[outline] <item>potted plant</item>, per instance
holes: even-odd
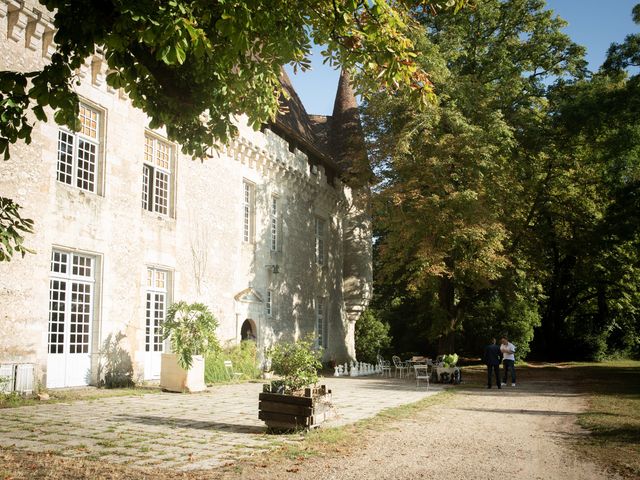
[[[267,352],[273,373],[281,378],[264,385],[263,390],[259,397],[259,418],[265,422],[270,430],[279,431],[315,427],[331,416],[332,412],[330,400],[331,391],[324,386],[316,387],[318,379],[318,370],[323,367],[320,361],[321,351],[313,348],[314,342],[310,336],[292,343],[282,342],[271,347]]]
[[[169,391],[186,392],[195,392],[205,390],[206,386],[204,380],[204,356],[210,352],[216,351],[220,348],[215,332],[218,322],[205,304],[199,303],[189,304],[182,301],[173,304],[169,307],[166,318],[162,325],[163,331],[163,339],[169,338],[172,353],[163,353],[161,363],[161,373],[160,384],[161,388]]]

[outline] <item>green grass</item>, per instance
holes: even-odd
[[[640,478],[640,361],[612,361],[598,364],[569,364],[568,369],[574,371],[578,390],[587,396],[588,406],[587,411],[579,415],[578,422],[581,426],[591,432],[589,436],[579,442],[578,447],[601,464],[609,466],[620,473],[631,478]]]
[[[248,380],[260,378],[261,371],[257,366],[257,359],[255,342],[250,341],[246,341],[237,346],[232,346],[215,353],[207,355],[205,362],[205,381],[207,384],[226,383],[230,382],[234,380],[223,364],[225,360],[231,360],[234,372],[242,373],[241,380]]]
[[[101,389],[93,387],[85,387],[87,388],[57,390],[48,392],[50,396],[49,400],[43,401],[33,396],[24,396],[16,393],[8,394],[0,394],[0,409],[5,408],[11,408],[48,403],[66,403],[78,401],[89,401],[109,397],[132,396],[138,396],[153,393],[161,393],[160,387],[139,387],[116,389]]]

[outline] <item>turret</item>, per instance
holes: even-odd
[[[357,102],[347,72],[343,70],[340,77],[332,117],[332,145],[335,159],[341,170],[342,177],[351,188],[346,193],[348,205],[343,228],[343,249],[344,253],[343,270],[343,286],[345,309],[348,322],[348,336],[354,335],[355,323],[369,303],[372,292],[372,230],[370,211],[370,181],[372,176],[368,162]],[[355,358],[355,351],[348,353]],[[348,341],[347,345],[354,345],[353,341]]]

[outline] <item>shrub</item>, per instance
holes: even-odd
[[[308,336],[303,339],[293,343],[283,342],[275,345],[268,349],[267,354],[271,359],[271,367],[273,372],[277,375],[281,376],[285,393],[292,393],[303,388],[316,383],[318,379],[318,370],[322,368],[320,360],[322,351],[319,349],[314,349],[314,340],[312,336]]]
[[[172,350],[178,357],[178,362],[181,367],[187,370],[192,366],[193,355],[206,355],[211,352],[217,351],[220,347],[215,332],[218,322],[205,304],[199,303],[188,304],[182,301],[173,304],[168,308],[167,316],[162,326],[164,339],[170,338]]]
[[[250,379],[256,379],[260,377],[261,371],[257,365],[257,351],[255,341],[244,341],[239,345],[230,346],[225,348],[208,354],[205,359],[205,382],[208,384],[229,382],[232,379],[224,366],[224,360],[232,360],[234,372],[243,373],[244,377]]]
[[[358,360],[373,363],[377,361],[376,355],[389,347],[391,340],[389,333],[389,325],[381,321],[373,310],[367,308],[355,324],[355,342],[356,356]]]
[[[102,361],[100,362],[99,385],[108,388],[126,388],[134,386],[133,373],[133,367],[130,355],[120,344],[121,340],[127,337],[123,333],[119,332],[114,336],[112,333],[107,336],[99,353]]]

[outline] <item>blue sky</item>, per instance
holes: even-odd
[[[564,30],[575,42],[586,47],[587,51],[586,57],[591,70],[597,70],[604,60],[611,42],[622,42],[627,34],[639,31],[637,26],[631,21],[631,10],[640,0],[547,0],[547,6],[570,24]],[[329,115],[332,113],[334,97],[340,73],[322,64],[322,58],[319,53],[321,49],[316,46],[312,60],[312,70],[293,76],[291,69],[287,69],[297,92],[309,113]]]

